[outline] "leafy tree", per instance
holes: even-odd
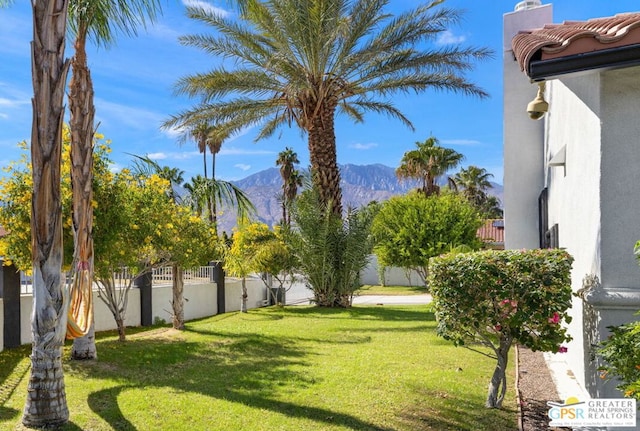
[[[374,251],[381,267],[393,266],[416,270],[426,286],[430,258],[449,252],[451,248],[465,245],[477,248],[478,244],[476,232],[481,223],[479,216],[473,207],[461,197],[451,193],[430,196],[426,198],[420,193],[411,193],[404,196],[393,197],[384,203],[373,220],[372,235],[374,239]]]
[[[32,101],[33,113],[31,141],[32,187],[31,227],[34,304],[32,315],[32,340],[31,369],[22,421],[25,426],[39,427],[48,426],[54,427],[66,423],[69,417],[62,365],[62,348],[66,331],[66,317],[68,306],[63,293],[62,265],[63,255],[61,198],[60,193],[60,162],[62,146],[62,128],[64,113],[64,96],[69,64],[64,55],[68,4],[68,0],[32,1],[33,21],[33,39],[31,46],[33,97]]]
[[[314,295],[316,305],[328,307],[351,307],[353,294],[359,287],[359,272],[366,267],[371,248],[371,242],[369,236],[372,217],[369,211],[348,210],[344,219],[327,210],[331,203],[323,204],[319,192],[307,189],[296,201],[292,214],[295,227],[288,238],[299,262],[299,267]]]
[[[272,236],[265,241],[260,242],[254,257],[255,265],[255,269],[259,274],[265,285],[269,288],[273,287],[272,279],[277,281],[277,291],[287,292],[292,286],[297,279],[295,272],[299,266],[298,260],[290,244],[287,240],[287,236],[290,232],[288,227],[281,228],[277,225],[272,232]],[[270,290],[274,303],[277,303],[278,298],[274,290]],[[284,286],[288,283],[288,287]]]
[[[474,61],[488,58],[489,50],[454,46],[439,49],[432,44],[441,33],[460,21],[460,11],[437,7],[442,2],[434,1],[394,17],[386,11],[389,2],[374,0],[330,0],[319,2],[315,0],[244,0],[239,3],[242,10],[242,21],[236,21],[200,7],[187,7],[188,16],[213,28],[215,35],[193,35],[180,38],[183,44],[197,47],[214,56],[231,58],[234,69],[221,66],[209,72],[187,76],[178,81],[175,92],[198,98],[201,102],[193,108],[177,114],[165,123],[165,127],[190,127],[203,121],[210,121],[218,126],[219,137],[259,124],[258,140],[269,137],[281,126],[295,124],[307,134],[314,185],[319,191],[323,205],[337,215],[342,215],[342,198],[336,148],[335,116],[342,112],[357,122],[363,122],[366,111],[386,115],[412,127],[412,123],[392,102],[394,94],[440,89],[483,97],[487,94],[463,76]]]
[[[564,352],[567,348],[561,345],[571,339],[562,323],[572,321],[567,311],[571,307],[572,295],[570,274],[573,258],[561,249],[541,250],[507,250],[445,255],[434,259],[431,267],[430,284],[433,296],[439,335],[456,343],[475,350],[478,344],[487,347],[491,353],[479,352],[495,359],[497,363],[489,385],[486,407],[500,408],[506,392],[506,372],[510,347],[516,342],[533,350]]]
[[[464,156],[452,149],[442,147],[438,144],[438,140],[433,136],[422,142],[416,142],[417,149],[409,151],[404,154],[399,167],[396,170],[396,175],[403,180],[407,178],[419,180],[422,185],[419,190],[427,197],[441,192],[437,181],[451,169],[455,168],[463,160]],[[455,182],[450,177],[448,181],[451,188],[455,189]]]
[[[454,180],[463,195],[484,217],[489,219],[502,217],[502,210],[500,209],[499,200],[494,196],[488,196],[487,191],[493,187],[490,181],[493,175],[484,168],[480,168],[475,166],[470,166],[467,168],[463,168],[454,176]]]
[[[290,209],[293,202],[297,195],[299,186],[302,186],[302,176],[295,166],[300,163],[297,154],[291,148],[287,147],[284,151],[280,152],[276,161],[276,166],[280,166],[280,174],[283,181],[282,208],[282,221],[283,225],[289,226],[291,221],[290,218]]]
[[[255,272],[257,267],[256,260],[257,251],[261,245],[273,239],[273,232],[271,232],[266,224],[241,222],[232,237],[232,244],[227,253],[224,260],[225,269],[230,275],[242,278],[242,299],[241,312],[247,313],[247,299],[246,278],[250,273]]]
[[[165,243],[162,247],[168,254],[166,265],[172,265],[172,304],[173,314],[172,321],[174,329],[184,330],[184,295],[183,268],[190,268],[202,265],[212,260],[220,249],[215,231],[208,223],[198,216],[194,216],[190,208],[185,206],[178,206],[179,202],[174,192],[174,187],[181,184],[183,172],[175,168],[160,165],[146,156],[136,156],[136,174],[145,177],[155,174],[169,182],[168,197],[174,205],[171,214],[164,215],[173,222],[165,224],[165,233],[162,237]]]

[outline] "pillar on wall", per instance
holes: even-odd
[[[213,268],[212,277],[213,275],[213,280],[216,284],[217,294],[217,314],[225,313],[225,274],[223,266],[223,262],[219,261],[211,262],[209,263]]]
[[[0,261],[0,296],[3,300],[3,312],[4,320],[3,343],[4,348],[18,347],[21,343],[21,329],[20,324],[21,320],[20,305],[20,292],[21,288],[19,271],[14,265],[4,266],[2,258]]]
[[[133,284],[135,287],[140,289],[140,300],[141,322],[141,326],[151,326],[153,323],[152,296],[152,272],[149,270],[135,278]]]

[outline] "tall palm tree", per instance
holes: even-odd
[[[180,143],[184,143],[187,139],[191,138],[195,140],[199,151],[203,154],[204,174],[204,179],[207,180],[207,168],[206,155],[207,149],[211,152],[212,158],[211,168],[212,174],[212,186],[216,183],[215,177],[216,155],[220,152],[223,142],[229,137],[229,133],[219,133],[220,129],[208,121],[202,120],[189,125],[183,130],[187,131],[180,136]],[[217,203],[215,199],[209,199],[207,203],[210,222],[215,225],[217,221]],[[213,196],[213,191],[207,195]]]
[[[62,349],[66,332],[66,316],[68,303],[63,294],[62,264],[63,258],[60,173],[64,108],[63,103],[69,64],[64,55],[67,20],[68,0],[51,0],[47,1],[32,1],[33,21],[33,40],[31,44],[33,97],[32,102],[33,110],[31,144],[31,156],[33,183],[31,218],[34,299],[33,304],[31,369],[22,421],[24,425],[34,427],[55,427],[68,421],[69,414],[66,399],[62,363]]]
[[[294,150],[286,146],[285,150],[280,152],[276,161],[276,166],[280,166],[280,174],[283,181],[282,208],[282,223],[285,225],[290,225],[290,212],[289,210],[294,200],[297,195],[298,187],[302,185],[302,176],[295,166],[300,163],[297,154]]]
[[[494,176],[485,169],[472,165],[467,168],[464,168],[454,175],[454,180],[459,187],[462,188],[462,194],[473,204],[479,203],[486,191],[492,187],[490,179]]]
[[[461,192],[470,203],[475,206],[482,215],[486,218],[501,218],[503,213],[501,208],[499,198],[488,195],[488,190],[493,187],[490,181],[493,175],[484,168],[480,168],[475,166],[469,166],[468,168],[462,169],[455,175],[454,180],[462,190]]]
[[[440,188],[437,181],[448,171],[458,166],[465,156],[452,149],[441,147],[435,137],[432,136],[423,142],[416,142],[416,149],[406,152],[401,160],[400,165],[396,170],[396,175],[402,179],[416,179],[420,181],[422,185],[420,189],[426,196],[430,196],[434,194],[439,194]],[[450,180],[449,184],[455,188],[455,182]]]
[[[136,35],[139,28],[145,26],[147,20],[154,21],[161,8],[160,0],[70,0],[68,12],[69,18],[69,27],[74,37],[74,56],[71,62],[72,74],[69,91],[69,96],[72,168],[71,172],[73,195],[72,213],[74,240],[74,257],[72,267],[74,274],[72,293],[73,301],[81,304],[85,301],[89,306],[84,309],[84,321],[89,324],[93,322],[91,303],[91,285],[93,277],[93,246],[92,231],[93,209],[92,205],[93,193],[92,187],[93,175],[92,167],[93,157],[94,117],[95,112],[93,83],[87,61],[86,47],[88,38],[92,38],[96,45],[105,47],[114,43],[118,31],[127,35]],[[89,334],[87,337],[79,337],[74,343],[72,357],[79,359],[92,359],[96,357],[95,344],[92,327],[83,326],[78,334],[71,335]]]
[[[186,126],[205,120],[213,121],[225,133],[233,133],[249,126],[259,126],[258,140],[271,136],[280,126],[295,124],[307,133],[312,175],[324,204],[332,202],[331,210],[338,215],[342,213],[340,178],[337,161],[335,115],[343,112],[356,122],[362,122],[367,111],[386,115],[412,127],[412,123],[392,102],[394,94],[439,89],[483,97],[487,94],[464,77],[463,73],[472,67],[472,62],[490,57],[490,50],[449,46],[441,49],[429,43],[461,19],[460,11],[435,7],[442,2],[435,1],[394,17],[387,12],[389,0],[267,0],[244,0],[239,2],[244,11],[239,22],[197,7],[188,8],[188,16],[210,26],[216,31],[215,35],[193,35],[180,38],[183,44],[198,47],[213,55],[232,59],[233,69],[221,66],[209,72],[183,77],[176,85],[177,93],[199,98],[201,102],[192,109],[178,113],[165,123],[165,127]]]

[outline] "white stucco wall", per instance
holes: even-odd
[[[106,305],[98,296],[97,290],[93,292],[94,304],[94,315],[95,331],[102,331],[116,329],[117,327],[113,315]],[[125,326],[140,326],[141,322],[140,305],[140,290],[136,288],[130,288],[128,295],[128,301],[125,313]]]
[[[538,216],[538,198],[543,188],[543,143],[544,121],[532,121],[526,111],[527,104],[536,97],[538,85],[531,83],[514,59],[511,49],[511,39],[520,30],[540,27],[552,21],[552,8],[550,4],[539,8],[509,13],[504,15],[503,52],[503,101],[504,115],[503,130],[504,152],[504,191],[505,249],[534,248],[539,247]]]
[[[547,165],[545,170],[546,184],[548,188],[548,201],[549,227],[558,224],[559,245],[567,250],[575,259],[572,270],[572,286],[575,293],[581,288],[583,278],[588,274],[600,275],[600,138],[601,134],[599,113],[600,99],[599,74],[595,73],[577,78],[566,78],[549,82],[546,96],[551,108],[546,116],[545,159],[548,163],[564,146],[566,150],[566,165],[553,167]],[[576,297],[573,301],[573,307],[570,313],[573,319],[569,327],[574,340],[568,345],[569,351],[561,356],[571,367],[581,386],[585,388],[585,365],[590,359],[584,348],[582,299]]]
[[[579,292],[586,276],[596,276],[600,282],[585,295],[574,299],[571,314],[573,319],[568,330],[573,337],[567,354],[561,355],[583,388],[587,389],[592,397],[620,397],[614,383],[600,380],[595,346],[608,336],[608,327],[637,319],[634,314],[640,307],[640,270],[633,254],[633,246],[640,237],[640,169],[640,122],[636,119],[640,108],[640,86],[637,82],[640,67],[614,71],[595,72],[557,79],[549,83],[547,98],[550,108],[546,118],[545,145],[545,158],[547,162],[564,146],[566,150],[566,167],[545,167],[545,183],[549,191],[548,210],[550,227],[557,223],[559,227],[559,245],[567,250],[575,259],[572,271],[572,285],[574,292]]]
[[[241,311],[242,293],[242,281],[238,278],[231,278],[227,277],[225,281],[225,312]],[[247,302],[247,308],[250,309],[264,306],[262,302],[268,299],[266,288],[261,280],[256,277],[248,277],[246,281],[246,286],[248,295]]]
[[[423,282],[419,275],[414,271],[406,271],[405,269],[396,267],[386,267],[384,275],[384,284],[388,286],[422,286]],[[381,282],[378,272],[378,264],[376,255],[371,255],[367,266],[360,272],[360,283],[366,285],[379,285]]]
[[[190,320],[215,315],[217,312],[217,296],[216,285],[212,283],[206,284],[185,284],[183,296],[185,301],[184,308],[184,320]],[[166,286],[154,287],[152,294],[152,305],[153,323],[157,319],[161,319],[168,323],[172,322],[172,308],[173,294],[171,284]]]

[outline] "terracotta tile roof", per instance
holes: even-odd
[[[636,44],[640,44],[640,12],[618,14],[613,17],[596,18],[585,21],[566,21],[561,24],[547,24],[544,28],[522,31],[512,39],[512,50],[523,71],[528,72],[530,62],[537,60],[546,60]]]
[[[477,231],[476,236],[481,240],[488,243],[495,244],[504,244],[504,221],[501,219],[488,219]]]

